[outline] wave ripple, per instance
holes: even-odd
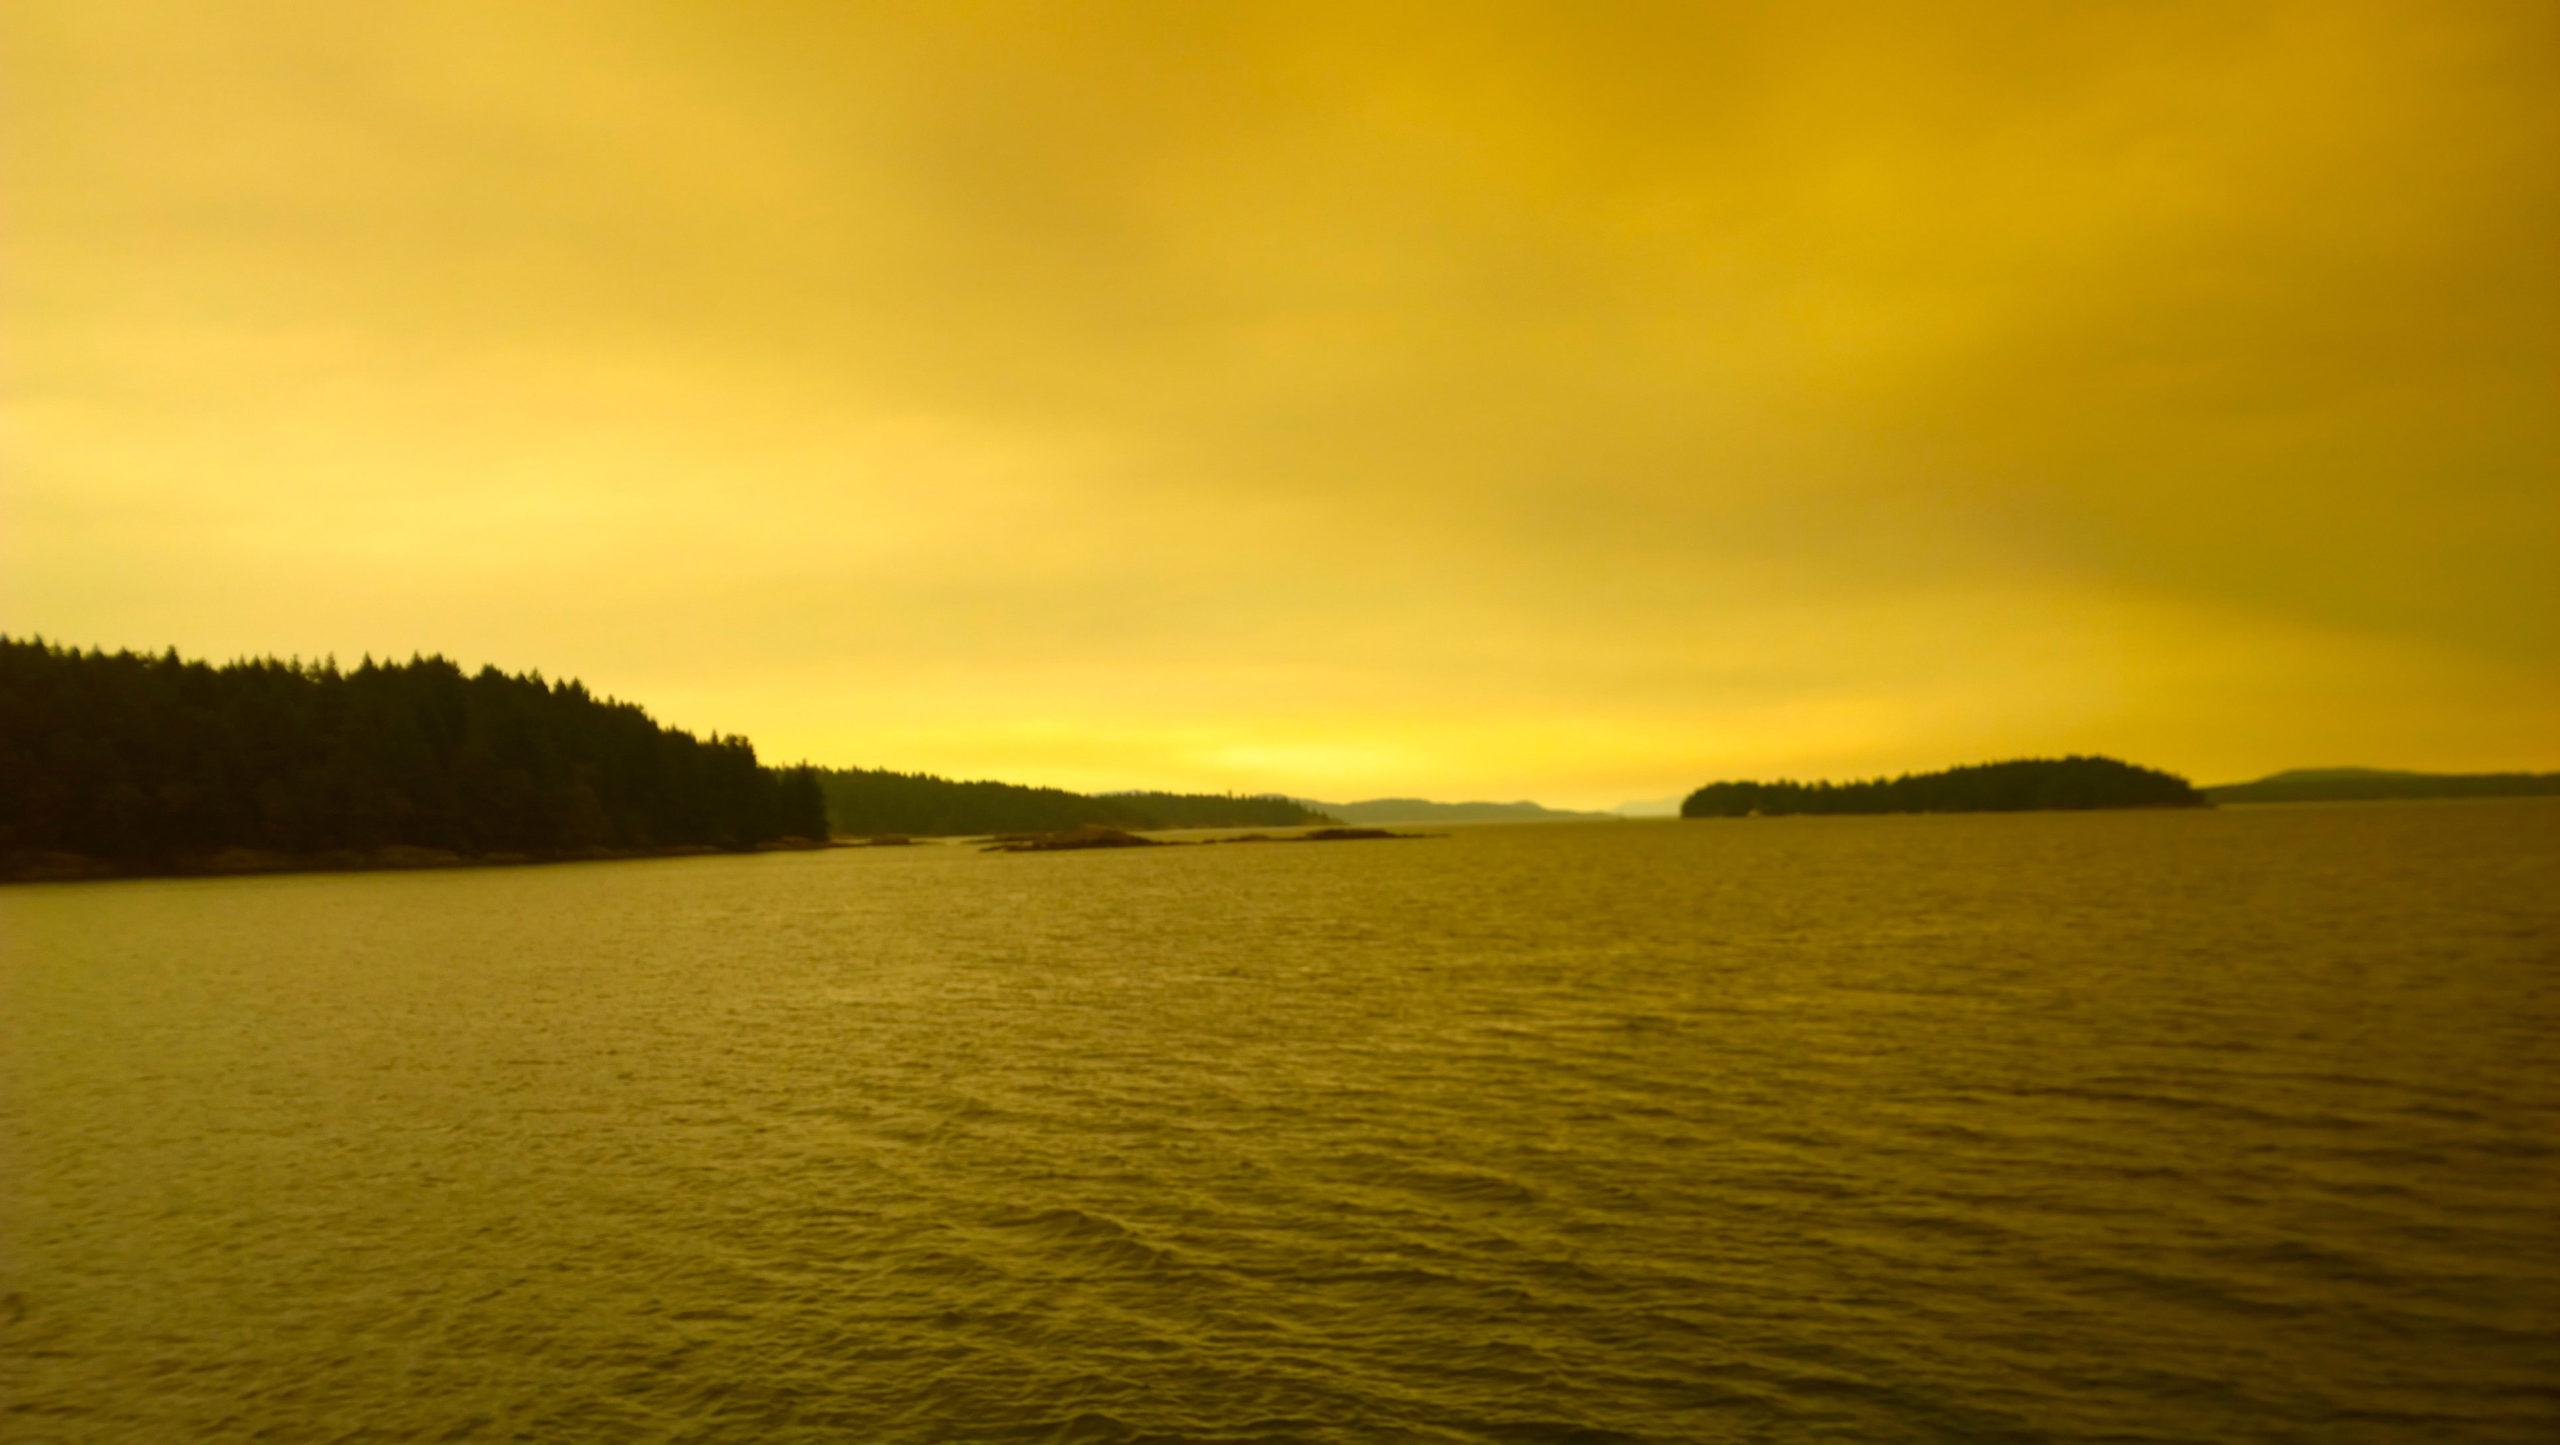
[[[2553,1440],[2560,1409],[2560,805],[1490,827],[1396,850],[1172,850],[1007,857],[933,848],[470,872],[13,888],[0,898],[1,1399],[8,1438],[1052,1441]]]

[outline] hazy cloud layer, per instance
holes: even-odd
[[[6,19],[7,465],[0,626],[79,642],[212,652],[433,652],[581,676],[683,725],[749,732],[769,754],[1074,784],[1493,794],[1601,806],[1729,774],[1873,772],[2031,751],[2105,750],[2217,781],[2285,765],[2560,766],[2560,9],[2503,4],[1805,6],[38,4]]]

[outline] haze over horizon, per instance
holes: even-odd
[[[0,302],[7,333],[0,632],[195,656],[429,654],[580,679],[680,727],[748,734],[765,757],[1076,787],[1513,799],[1601,810],[1731,776],[1863,777],[2013,756],[2096,751],[2216,783],[2336,762],[2463,772],[2560,769],[2560,7],[2473,3],[2049,6],[1014,5],[33,3],[6,14]]]

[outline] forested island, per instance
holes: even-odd
[[[1204,827],[1298,827],[1339,821],[1280,796],[1132,792],[1081,794],[1061,789],[987,781],[954,781],[930,774],[858,769],[818,769],[816,774],[835,833],[846,835],[980,836],[1002,833],[1063,833],[1083,827],[1139,831]]]
[[[2560,773],[2429,774],[2420,772],[2353,767],[2290,770],[2248,783],[2211,786],[2200,791],[2216,803],[2253,803],[2560,796]]]
[[[78,650],[0,636],[0,876],[23,878],[600,857],[822,843],[828,834],[824,801],[812,769],[764,767],[745,737],[695,735],[657,724],[638,706],[592,695],[580,683],[483,669],[470,675],[444,657],[339,665],[267,658],[214,665],[177,656]]]
[[[1683,818],[1733,817],[1754,815],[1991,812],[2209,806],[2208,800],[2181,777],[2103,757],[2072,756],[2059,759],[2010,760],[1844,784],[1728,781],[1708,784],[1688,796],[1680,811]]]

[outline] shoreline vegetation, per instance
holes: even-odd
[[[405,663],[243,659],[220,665],[162,655],[86,650],[0,635],[0,882],[448,868],[910,845],[926,839],[978,839],[991,852],[1416,838],[1374,823],[1605,818],[1522,802],[1442,804],[1401,797],[1338,805],[1274,794],[1082,793],[883,769],[765,766],[743,736],[697,736],[656,723],[640,706],[592,694],[581,684],[415,656]],[[1680,806],[1680,817],[2205,807],[2239,803],[2560,795],[2560,773],[2448,775],[2356,768],[2297,770],[2200,790],[2178,776],[2104,757],[2013,760],[1847,783],[1720,781],[1696,789]],[[1146,832],[1255,828],[1223,838],[1161,839]]]
[[[1280,795],[1193,794],[1141,791],[1093,794],[991,781],[956,781],[925,773],[904,773],[883,769],[820,769],[814,771],[834,833],[847,836],[980,837],[1002,834],[1052,834],[1090,827],[1135,832],[1198,828],[1289,828],[1338,824],[1345,821]]]
[[[2077,755],[2063,758],[2010,760],[1850,783],[1726,781],[1707,784],[1689,795],[1680,808],[1682,819],[1809,814],[1825,815],[2209,807],[2211,802],[2182,777],[2109,758]]]
[[[814,769],[764,767],[746,738],[663,728],[638,706],[593,695],[580,683],[483,669],[471,675],[441,656],[340,668],[334,660],[243,659],[219,666],[163,655],[85,651],[0,636],[0,878],[29,879],[447,866],[822,847],[829,829]]]
[[[997,837],[1010,852],[1121,845],[1090,840],[1156,830],[1207,828],[1309,829],[1316,841],[1395,834],[1339,828],[1340,820],[1282,796],[1148,792],[1097,794],[879,770],[764,766],[745,737],[694,734],[658,724],[639,706],[593,695],[580,683],[483,668],[472,674],[442,656],[341,667],[333,660],[242,659],[219,665],[163,654],[85,650],[0,635],[0,883],[451,868],[914,844],[920,838]],[[1296,841],[1260,833],[1228,841]]]

